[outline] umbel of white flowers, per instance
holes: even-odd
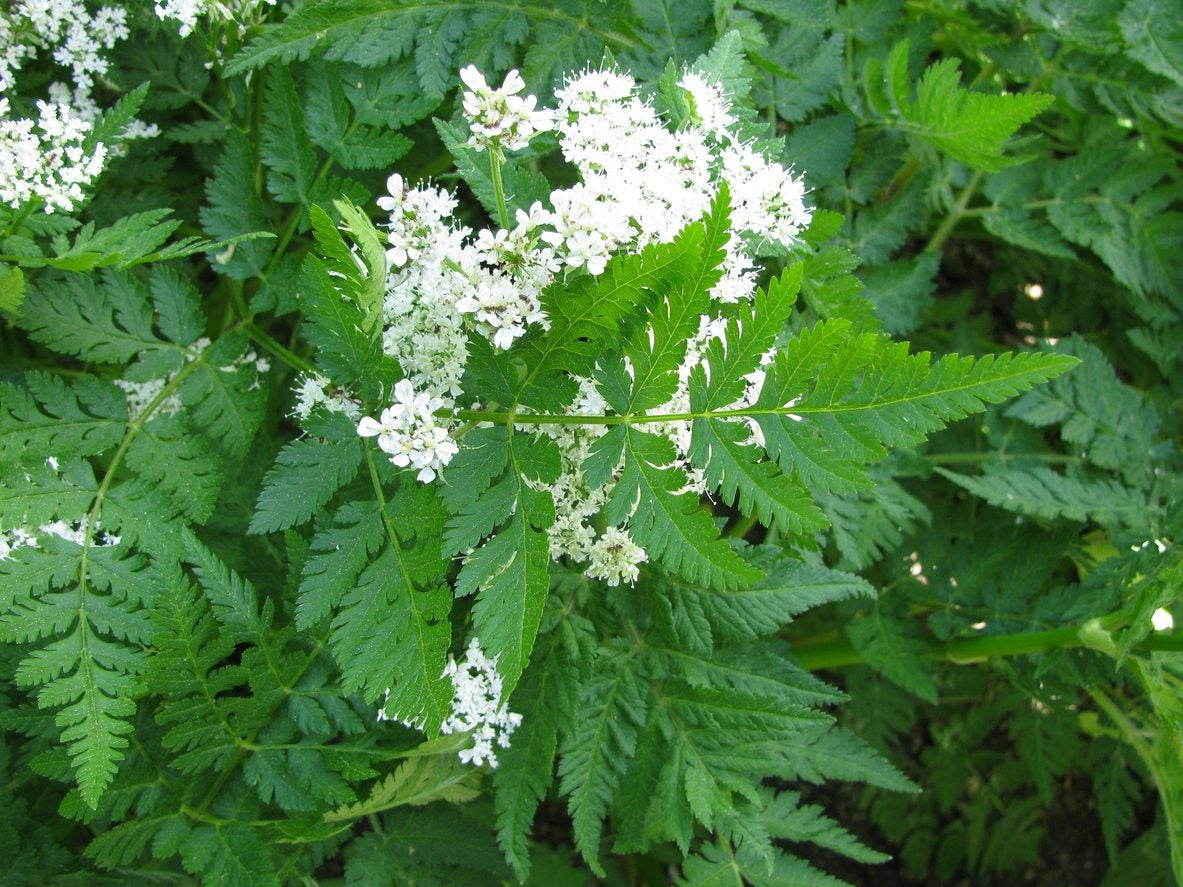
[[[509,738],[521,723],[522,715],[510,712],[502,699],[503,685],[501,676],[496,669],[496,657],[489,658],[483,651],[477,638],[473,636],[461,663],[450,657],[443,675],[451,679],[453,687],[453,696],[450,713],[441,726],[441,734],[470,733],[473,745],[458,752],[461,762],[479,766],[487,762],[494,769],[498,763],[494,746],[505,748],[510,746]],[[378,714],[378,721],[391,719],[382,708]]]
[[[37,101],[38,119],[9,118],[9,100],[3,95],[8,84],[0,77],[0,201],[15,209],[34,199],[40,199],[47,214],[57,211],[70,212],[85,199],[84,189],[101,173],[108,151],[101,142],[87,148],[85,143],[93,125],[74,114],[68,106]]]
[[[469,146],[490,153],[495,168],[507,152],[523,149],[537,132],[553,130],[564,158],[579,172],[575,185],[552,191],[548,203],[502,213],[502,226],[474,231],[455,220],[456,197],[434,184],[411,186],[399,174],[391,175],[378,206],[387,212],[388,270],[383,308],[385,351],[396,359],[408,377],[395,386],[395,403],[378,416],[359,419],[358,434],[375,437],[397,466],[415,468],[422,482],[435,481],[460,447],[450,437],[450,422],[440,416],[459,404],[469,335],[484,335],[496,349],[509,349],[531,326],[548,327],[540,296],[547,286],[572,274],[602,275],[611,256],[636,252],[653,243],[670,242],[689,224],[704,217],[723,183],[729,191],[731,232],[719,280],[710,293],[718,309],[703,316],[698,334],[689,341],[674,397],[655,411],[666,414],[689,412],[689,375],[712,340],[725,336],[724,306],[749,300],[755,290],[755,252],[763,246],[790,247],[810,220],[802,179],[737,134],[738,119],[722,86],[697,70],[685,71],[680,80],[690,119],[675,130],[643,97],[631,75],[613,70],[587,70],[566,80],[553,109],[540,109],[515,70],[494,90],[472,66],[462,70],[461,110],[469,125]],[[587,574],[611,585],[634,582],[646,554],[622,527],[594,528],[609,487],[591,487],[579,467],[605,425],[555,425],[540,431],[556,439],[562,456],[561,475],[550,488],[557,518],[548,530],[551,556],[588,563]],[[690,423],[670,421],[659,429],[669,436],[692,489],[706,493],[703,475],[689,464]],[[607,407],[591,378],[575,378],[581,392],[567,412],[573,415],[602,415]],[[750,406],[758,389],[758,372],[733,408]]]

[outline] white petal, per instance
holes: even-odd
[[[488,91],[489,89],[484,77],[474,65],[470,65],[460,70],[459,75],[462,82],[472,90],[476,92]]]
[[[394,395],[396,400],[411,407],[414,403],[415,392],[412,384],[409,380],[404,378],[397,383],[394,389]]]
[[[361,419],[357,427],[357,432],[360,436],[367,437],[371,437],[379,434],[383,430],[381,424],[373,418],[366,416]]]
[[[525,84],[517,69],[511,69],[506,75],[501,90],[504,94],[513,95],[525,88]]]

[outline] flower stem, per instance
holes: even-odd
[[[300,371],[310,375],[315,372],[315,367],[309,362],[280,343],[265,331],[252,322],[248,322],[244,325],[252,340],[294,370]]]
[[[504,157],[499,147],[489,148],[491,177],[498,209],[500,227],[508,229],[509,225],[509,214],[505,198],[504,187],[501,172],[501,168],[504,161]]]

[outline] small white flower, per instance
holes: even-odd
[[[357,426],[357,433],[363,437],[378,437],[377,443],[380,449],[389,454],[399,452],[399,442],[403,426],[393,407],[387,407],[381,414],[380,420],[376,420],[368,416],[361,418]]]
[[[471,135],[467,143],[478,151],[487,148],[498,148],[511,151],[526,147],[534,134],[553,128],[551,112],[535,110],[537,99],[533,95],[521,99],[517,96],[526,86],[517,70],[509,71],[500,89],[492,90],[475,66],[470,65],[460,70],[460,79],[469,89],[462,94],[462,111],[469,123]]]
[[[434,412],[444,406],[444,401],[425,392],[416,393],[413,384],[406,378],[396,384],[394,391],[395,403],[384,409],[377,420],[368,416],[362,417],[357,426],[357,433],[363,437],[376,437],[379,448],[390,456],[391,463],[400,468],[412,467],[418,470],[417,479],[425,484],[433,481],[439,472],[459,450],[446,428],[439,426]]]
[[[478,639],[474,637],[470,642],[464,659],[458,664],[451,655],[442,676],[450,678],[454,687],[450,713],[440,728],[443,734],[469,733],[473,744],[457,753],[463,763],[479,766],[486,763],[493,769],[499,764],[493,747],[509,748],[510,737],[523,720],[520,714],[510,712],[502,699],[503,686],[502,679],[496,668],[497,657],[489,658],[482,650]],[[419,724],[386,714],[385,705],[378,711],[377,720],[398,720],[409,726],[419,727]]]
[[[731,112],[731,105],[719,84],[709,82],[697,73],[687,72],[678,83],[687,93],[690,100],[693,124],[720,141],[729,136],[728,129],[737,122],[735,117]]]
[[[599,539],[592,545],[590,553],[590,565],[586,572],[587,576],[605,581],[608,585],[615,586],[625,582],[634,585],[639,575],[639,564],[648,560],[647,555],[643,548],[637,545],[626,531],[616,527],[609,527]]]

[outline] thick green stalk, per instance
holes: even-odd
[[[498,209],[499,223],[502,228],[509,229],[509,214],[506,202],[501,170],[504,161],[504,157],[499,147],[489,147],[491,177]]]
[[[1078,648],[1092,645],[1082,636],[1082,626],[1066,626],[1045,631],[956,639],[944,643],[928,640],[922,642],[927,649],[922,656],[930,660],[963,664],[980,661],[990,658],[1023,655],[1058,649]],[[794,646],[794,652],[801,666],[809,670],[832,669],[867,663],[865,659],[845,638],[822,643]],[[1183,637],[1176,635],[1151,635],[1133,648],[1141,652],[1160,650],[1183,651]],[[1113,614],[1099,621],[1102,628],[1115,628],[1123,614]]]

